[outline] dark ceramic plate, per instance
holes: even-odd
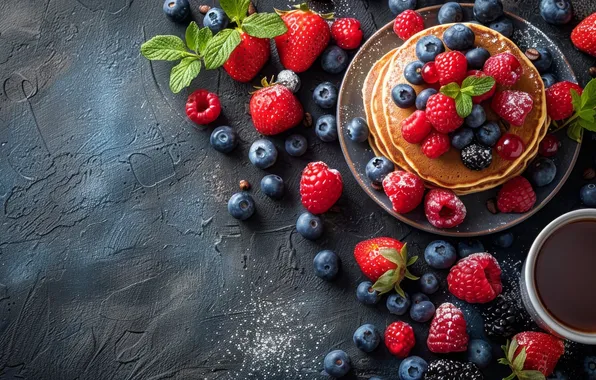
[[[576,161],[580,148],[579,144],[567,138],[564,131],[557,132],[557,136],[563,144],[554,160],[557,167],[557,174],[555,179],[550,185],[535,189],[538,198],[535,207],[529,212],[522,214],[491,214],[486,207],[487,200],[496,196],[497,188],[461,197],[467,208],[467,216],[465,222],[453,229],[438,229],[429,224],[424,214],[422,205],[410,213],[401,215],[394,212],[387,196],[381,191],[374,190],[365,174],[365,166],[374,155],[368,143],[357,143],[348,139],[344,127],[347,121],[355,117],[365,115],[361,93],[362,85],[371,66],[385,54],[403,43],[392,31],[393,23],[389,23],[372,36],[362,47],[347,70],[339,95],[337,120],[340,130],[340,142],[346,161],[357,181],[369,196],[388,212],[400,220],[416,228],[440,235],[460,237],[486,235],[507,229],[523,221],[531,216],[553,198],[568,177]],[[548,46],[555,57],[552,71],[559,80],[568,80],[576,82],[574,73],[560,50],[544,33],[524,20],[508,12],[507,15],[513,22],[515,29],[512,39],[524,52],[529,47]],[[426,28],[438,24],[437,15],[440,5],[417,10],[424,16]],[[472,4],[463,4],[466,17],[465,21],[472,20]]]

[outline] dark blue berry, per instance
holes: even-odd
[[[411,319],[417,322],[423,323],[429,321],[433,316],[435,312],[435,307],[433,303],[429,301],[421,301],[421,302],[413,304],[410,310],[410,315]]]
[[[445,47],[442,41],[438,37],[431,35],[422,37],[417,43],[416,46],[416,54],[418,58],[421,62],[427,62],[434,61],[437,55],[445,51]]]
[[[486,49],[481,47],[477,47],[468,51],[466,54],[466,58],[468,65],[468,69],[482,70],[485,62],[490,57],[490,53]]]
[[[359,142],[363,142],[367,140],[369,135],[369,129],[365,119],[361,117],[352,118],[348,123],[346,128],[348,137],[353,141]]]
[[[357,348],[364,352],[369,353],[375,350],[378,346],[381,340],[380,332],[374,325],[370,324],[364,324],[355,331],[353,336],[353,340]]]
[[[412,356],[403,360],[400,364],[398,371],[399,379],[402,380],[422,380],[428,368],[428,364],[425,360],[420,357],[416,356]]]
[[[544,157],[540,157],[532,162],[528,168],[527,172],[529,178],[532,183],[538,187],[545,186],[551,183],[554,179],[556,175],[557,171],[556,165],[554,163],[551,159]]]
[[[541,76],[541,78],[544,84],[545,88],[548,88],[555,84],[557,81],[556,77],[551,73],[546,73]]]
[[[580,191],[580,197],[583,204],[589,207],[596,207],[596,185],[592,184],[587,184],[582,187]]]
[[[249,159],[253,165],[254,165],[258,168],[263,169],[267,168],[271,166],[276,162],[278,154],[277,149],[271,141],[264,139],[259,139],[254,142],[251,146],[249,150]]]
[[[338,93],[336,86],[329,82],[323,82],[316,87],[313,93],[313,100],[318,106],[322,108],[329,109],[334,107],[337,101]]]
[[[322,236],[323,232],[323,224],[320,218],[308,212],[303,212],[297,220],[296,227],[298,233],[303,237],[309,240],[315,240]]]
[[[487,342],[483,340],[479,339],[472,339],[468,345],[468,361],[474,363],[478,368],[482,369],[487,367],[491,363],[492,357],[492,349],[491,345]]]
[[[467,26],[463,24],[456,24],[451,26],[444,32],[443,36],[443,40],[445,44],[449,49],[454,50],[458,50],[463,51],[472,48],[474,44],[475,38],[474,32]]]
[[[190,6],[188,0],[165,0],[163,6],[163,10],[166,15],[170,19],[175,22],[181,22],[185,20],[189,16],[190,12]]]
[[[476,20],[483,24],[488,24],[493,21],[497,19],[503,15],[503,5],[501,0],[475,0],[473,10],[474,16]]]
[[[392,90],[392,98],[396,105],[401,108],[407,108],[411,107],[415,104],[416,96],[415,90],[411,86],[407,84],[397,84]]]
[[[441,240],[437,240],[430,243],[426,248],[424,252],[424,257],[427,264],[433,268],[438,269],[446,269],[450,267],[454,264],[456,259],[456,255],[455,248],[449,243],[445,241]]]
[[[395,167],[393,162],[382,156],[378,156],[371,159],[368,163],[365,170],[367,176],[372,183],[380,187],[385,176],[394,171]]]
[[[306,152],[307,148],[307,140],[303,135],[294,134],[285,139],[285,148],[288,154],[295,157],[302,156]]]
[[[344,351],[340,350],[334,350],[327,354],[324,360],[324,369],[329,375],[337,378],[345,376],[349,372],[351,368],[351,359]]]
[[[479,240],[475,239],[471,239],[469,240],[465,240],[458,242],[458,253],[461,258],[464,258],[472,254],[477,253],[485,252],[485,249],[483,245]]]
[[[498,247],[503,248],[508,248],[512,246],[514,239],[514,237],[513,233],[509,232],[505,232],[494,237],[493,240],[493,244]]]
[[[448,2],[442,5],[438,13],[438,20],[440,24],[456,23],[463,21],[463,12],[462,8],[459,3],[453,2]]]
[[[439,282],[436,276],[432,273],[424,273],[420,279],[420,287],[422,292],[426,294],[432,294],[436,292],[438,290],[439,286]]]
[[[584,370],[586,374],[590,380],[596,379],[596,356],[587,356],[584,360]]]
[[[228,204],[228,211],[232,217],[241,220],[245,220],[252,216],[255,210],[255,204],[253,199],[251,195],[245,192],[240,192],[235,194],[229,199]]]
[[[318,138],[324,142],[332,142],[338,140],[338,134],[336,118],[335,116],[330,114],[326,114],[319,117],[317,120],[315,127],[315,132]]]
[[[271,198],[276,199],[281,199],[284,194],[284,181],[279,175],[270,174],[263,177],[260,184],[261,190],[264,194]]]
[[[323,70],[329,73],[333,74],[337,74],[343,71],[349,64],[349,60],[347,52],[338,46],[332,45],[325,49],[321,56],[321,62]]]
[[[460,150],[464,149],[467,146],[472,143],[474,137],[474,133],[472,129],[465,127],[461,127],[451,134],[451,143],[454,148]]]
[[[539,47],[534,49],[539,53],[539,57],[532,61],[533,64],[540,73],[544,73],[548,71],[551,67],[553,62],[553,57],[551,51],[547,48]]]
[[[315,275],[327,281],[331,281],[335,279],[339,271],[339,267],[340,263],[338,256],[334,252],[330,250],[322,250],[314,257],[313,262]]]
[[[404,292],[405,298],[398,294],[394,293],[388,296],[386,302],[386,306],[388,310],[391,314],[400,315],[404,315],[408,310],[410,306],[411,302],[407,293]]]
[[[437,90],[433,88],[426,88],[419,93],[416,99],[415,105],[418,110],[425,110],[429,97],[437,93]]]
[[[222,9],[214,7],[209,10],[205,15],[203,21],[203,26],[207,27],[211,30],[213,34],[215,34],[224,29],[228,26],[229,21],[228,17]]]
[[[373,284],[369,281],[364,281],[359,284],[357,288],[356,293],[357,298],[361,303],[370,305],[378,303],[381,298],[379,292],[372,288]]]
[[[540,13],[544,20],[548,23],[555,25],[561,25],[566,24],[572,20],[574,13],[572,4],[570,0],[541,0],[540,7]]]
[[[417,2],[416,0],[389,0],[388,3],[389,7],[391,11],[394,15],[397,15],[408,9],[412,10],[416,8]]]
[[[471,112],[465,119],[465,124],[471,128],[477,128],[484,124],[486,120],[486,116],[484,108],[479,104],[474,104]]]
[[[406,80],[410,83],[414,85],[420,85],[424,83],[421,73],[422,68],[424,63],[420,61],[413,61],[406,66],[404,70],[404,76]]]
[[[490,121],[484,124],[479,128],[475,132],[476,138],[480,144],[490,147],[494,146],[497,143],[501,136],[501,131],[499,125],[495,122]]]
[[[420,303],[424,301],[428,301],[430,300],[428,296],[422,293],[418,292],[419,293],[414,293],[411,298],[411,300],[412,304],[416,304]]]
[[[509,18],[505,17],[502,17],[492,22],[488,25],[490,29],[492,29],[496,31],[506,37],[509,38],[513,35],[514,28],[513,23]]]
[[[214,129],[210,137],[210,143],[213,148],[218,151],[222,153],[229,153],[237,146],[238,142],[237,133],[233,129],[228,126],[221,126]]]

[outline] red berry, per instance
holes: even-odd
[[[568,81],[562,81],[564,82],[559,82],[546,89],[545,94],[546,94],[547,110],[548,115],[554,120],[561,120],[572,116],[574,111],[572,101],[571,90],[575,90],[580,96],[583,91],[579,85]]]
[[[497,152],[502,159],[507,160],[514,160],[521,156],[525,149],[524,143],[518,136],[513,134],[507,133],[501,137],[497,143],[496,148]]]
[[[264,135],[275,135],[294,127],[302,121],[303,117],[303,109],[297,97],[287,88],[280,84],[269,85],[263,80],[265,87],[258,90],[253,94],[249,104],[250,113],[254,127],[260,133]]]
[[[395,239],[386,237],[379,237],[359,242],[354,249],[354,256],[356,261],[364,275],[374,282],[375,282],[387,271],[396,269],[397,265],[386,258],[380,253],[381,249],[393,249],[400,252],[404,244]]]
[[[495,55],[488,58],[484,65],[483,70],[485,74],[493,77],[497,83],[506,86],[513,86],[521,77],[523,70],[517,58],[512,54],[507,52]]]
[[[501,273],[501,269],[496,259],[491,255],[487,253],[475,253],[461,260],[454,266],[450,270],[447,280],[449,291],[456,297],[469,303],[486,303],[492,301],[502,292]]]
[[[450,150],[451,145],[449,136],[445,134],[434,131],[432,131],[423,141],[421,146],[423,154],[432,159],[435,159],[446,153]]]
[[[418,12],[411,10],[405,10],[396,17],[393,28],[394,31],[397,36],[404,41],[408,39],[413,35],[423,30],[424,28],[424,21],[422,17]]]
[[[430,133],[432,128],[432,124],[427,120],[425,112],[421,110],[417,110],[408,117],[402,121],[401,125],[401,129],[402,137],[408,142],[414,144],[418,144]]]
[[[565,353],[565,349],[563,341],[549,334],[540,332],[523,332],[515,335],[512,340],[516,342],[518,346],[514,353],[513,357],[508,357],[509,363],[518,362],[514,359],[518,357],[522,350],[525,350],[525,360],[521,364],[524,371],[529,371],[533,370],[541,372],[545,376],[550,376],[554,370],[560,357]],[[506,355],[510,354],[506,351]]]
[[[394,211],[401,214],[403,213],[407,213],[415,209],[422,201],[425,188],[422,179],[414,174],[404,171],[399,170],[391,173],[386,176],[383,181],[383,189],[391,201]]]
[[[453,82],[461,83],[466,78],[467,68],[467,61],[464,54],[459,51],[449,51],[439,54],[435,59],[435,64],[439,79],[440,85],[446,85]]]
[[[441,93],[438,93],[430,96],[427,102],[426,113],[427,120],[430,121],[434,128],[441,133],[449,133],[460,127],[464,121],[457,113],[456,104],[454,99]]]
[[[413,329],[407,322],[397,321],[388,326],[385,332],[384,340],[387,347],[391,354],[392,354],[399,358],[406,358],[409,354],[410,350],[415,346],[415,338]]]
[[[536,201],[536,195],[529,181],[523,177],[519,176],[511,179],[503,185],[497,196],[497,206],[500,211],[506,213],[523,213],[529,211],[534,205]]]
[[[363,34],[360,22],[354,18],[341,18],[334,21],[331,28],[331,34],[337,45],[343,49],[350,50],[358,48],[363,38]]]
[[[525,92],[520,91],[505,90],[496,93],[492,100],[491,107],[501,118],[513,125],[519,126],[523,126],[526,116],[529,114],[533,107],[533,101],[531,96]]]
[[[435,61],[431,61],[424,64],[423,69],[422,67],[421,75],[424,81],[429,84],[433,84],[438,82],[439,81],[439,77],[438,73],[436,69]]]
[[[593,56],[596,56],[596,12],[587,17],[577,25],[574,29],[571,34],[571,39],[576,48]]]
[[[314,214],[320,214],[326,212],[334,205],[341,195],[343,188],[343,183],[341,175],[337,170],[328,168],[327,164],[320,162],[310,162],[303,171],[300,183],[300,193],[303,206],[310,212]]]
[[[241,42],[233,51],[228,59],[223,66],[227,73],[235,80],[241,82],[250,82],[260,71],[270,58],[270,44],[269,39],[263,38],[258,38],[251,36],[244,32],[241,32]]]
[[[544,137],[539,146],[539,152],[541,156],[547,157],[551,157],[556,155],[561,144],[557,137],[553,134],[549,134]]]
[[[198,124],[208,124],[216,120],[220,114],[221,110],[221,106],[219,98],[217,94],[211,93],[204,89],[199,89],[190,94],[186,103],[186,113],[190,120]]]
[[[462,311],[450,303],[444,303],[436,309],[435,315],[431,323],[427,340],[427,345],[430,351],[434,353],[466,352],[469,339],[466,329],[467,325]]]
[[[475,104],[479,104],[485,100],[490,99],[494,94],[496,90],[496,81],[495,83],[491,89],[486,93],[482,95],[472,97],[473,103]],[[487,75],[483,72],[479,70],[470,70],[466,73],[466,77],[470,76],[481,77],[486,77]]]
[[[458,198],[456,194],[449,190],[443,189],[432,189],[427,194],[425,200],[425,214],[430,224],[437,228],[451,228],[455,227],[463,222],[466,216],[467,212],[466,208],[462,201]]]

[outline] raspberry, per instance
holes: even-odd
[[[491,165],[492,159],[492,152],[491,148],[476,143],[472,143],[461,150],[461,159],[463,163],[468,169],[477,171],[482,170],[486,168]]]
[[[331,34],[337,45],[343,49],[350,50],[358,48],[363,38],[363,34],[360,22],[354,18],[341,18],[335,20],[331,28]]]
[[[494,94],[496,90],[496,81],[491,90],[490,90],[486,93],[482,95],[472,97],[473,103],[475,104],[479,104],[485,100],[490,99]],[[466,75],[466,77],[472,76],[479,77],[486,77],[487,75],[483,72],[479,70],[469,70]]]
[[[444,303],[436,309],[435,316],[431,323],[427,343],[429,350],[434,353],[466,352],[469,338],[466,329],[467,325],[462,311],[450,303]]]
[[[580,96],[584,90],[578,85],[568,81],[563,81],[557,83],[546,89],[547,113],[554,120],[561,120],[570,117],[574,112],[572,103],[571,90],[575,90]]]
[[[310,162],[303,171],[300,183],[300,191],[302,204],[308,211],[314,214],[320,214],[325,212],[334,205],[341,195],[343,188],[343,182],[340,173],[334,169],[330,169],[324,162]]]
[[[464,121],[457,113],[455,99],[441,93],[437,93],[429,97],[426,109],[426,117],[437,131],[443,133],[449,133],[460,127]]]
[[[467,212],[465,205],[463,203],[452,191],[443,189],[433,189],[428,192],[425,199],[425,214],[430,224],[437,228],[451,228],[455,227],[463,222],[466,216]]]
[[[383,189],[391,201],[395,212],[400,213],[407,213],[415,209],[422,201],[425,189],[423,181],[417,175],[404,171],[397,170],[387,175],[383,181]]]
[[[451,144],[449,136],[445,134],[433,131],[422,141],[422,151],[428,158],[435,159],[439,157],[449,151]]]
[[[415,338],[413,329],[409,324],[401,321],[397,321],[388,326],[385,332],[384,340],[387,347],[391,353],[399,358],[403,358],[407,357],[410,351],[415,346]]]
[[[408,117],[402,121],[401,132],[404,139],[408,142],[414,144],[418,144],[430,133],[432,128],[432,124],[427,120],[425,111],[417,110]]]
[[[447,278],[448,288],[451,293],[458,298],[470,303],[486,303],[492,301],[502,292],[501,275],[501,269],[496,259],[491,255],[487,253],[475,253],[461,260],[452,267]]]
[[[512,53],[501,53],[489,58],[485,63],[483,69],[485,74],[493,77],[497,83],[506,86],[512,86],[519,80],[523,72],[523,70],[517,58]]]
[[[536,201],[536,195],[530,183],[526,178],[518,176],[513,178],[504,184],[497,196],[497,206],[500,211],[506,213],[523,213],[529,211],[534,205]]]
[[[408,39],[413,35],[423,30],[424,28],[424,20],[418,12],[411,10],[405,10],[396,17],[394,24],[393,29],[397,36],[404,41]]]
[[[190,94],[187,100],[186,107],[185,106],[186,113],[190,120],[198,124],[209,124],[217,119],[221,111],[221,106],[219,98],[217,94],[211,93],[204,89],[199,89]]]
[[[453,82],[461,83],[466,77],[467,69],[467,61],[464,54],[459,51],[450,51],[439,54],[435,59],[435,64],[439,77],[439,81],[441,85],[446,85]]]
[[[525,92],[520,91],[505,90],[496,93],[491,102],[491,108],[503,119],[511,124],[518,126],[523,126],[526,117],[533,107],[533,101],[530,95]]]

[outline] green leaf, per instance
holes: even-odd
[[[588,83],[583,90],[581,97],[582,101],[582,108],[592,108],[596,107],[596,79],[591,79]],[[575,90],[570,90],[573,91]]]
[[[193,55],[187,51],[185,43],[179,37],[170,35],[159,35],[152,38],[141,45],[141,54],[150,60],[159,60],[174,61]]]
[[[379,250],[379,254],[391,262],[396,264],[400,264],[401,262],[401,258],[396,250],[392,248],[380,248]]]
[[[580,125],[579,121],[567,127],[567,135],[570,139],[579,143],[582,139],[582,132],[583,130],[582,125]]]
[[[576,112],[581,110],[582,108],[582,99],[578,93],[574,90],[573,89],[570,91],[572,99],[572,103],[573,107]]]
[[[440,90],[441,93],[454,99],[460,94],[460,88],[458,84],[454,82],[441,87]]]
[[[545,378],[544,374],[539,371],[535,370],[524,370],[524,371],[517,374],[519,380],[544,380],[547,378]]]
[[[389,292],[394,286],[397,281],[399,274],[396,270],[389,270],[379,277],[379,278],[372,287],[375,290],[382,294]]]
[[[233,51],[240,43],[241,39],[239,31],[235,29],[224,29],[219,32],[210,40],[205,49],[204,55],[205,67],[208,69],[215,69],[223,65],[228,59]]]
[[[194,50],[192,51],[198,52],[198,40],[199,28],[195,21],[192,21],[188,26],[185,33],[185,38],[186,44],[190,50]]]
[[[407,243],[405,243],[400,250],[400,252],[399,253],[402,259],[402,263],[406,265],[407,265],[408,257],[408,247]]]
[[[500,358],[499,360],[498,358],[498,362],[499,364],[508,365],[509,367],[510,363],[508,360],[509,359],[504,358]]]
[[[273,38],[281,35],[287,32],[287,27],[279,15],[272,13],[254,13],[245,19],[242,25],[242,29],[248,34],[254,37],[261,38]]]
[[[395,284],[395,286],[394,288],[397,294],[401,296],[403,299],[407,298],[406,294],[405,293],[402,288],[401,288],[399,284]]]
[[[170,76],[170,88],[173,93],[178,93],[184,88],[189,86],[193,79],[197,77],[201,70],[201,62],[199,58],[195,57],[189,57],[182,59],[180,63],[172,68]]]
[[[514,339],[510,342],[508,342],[506,354],[506,356],[510,363],[512,363],[514,359],[515,353],[518,347],[518,344],[516,339]]]
[[[593,123],[596,114],[596,110],[592,109],[581,109],[583,110],[579,111],[578,116],[582,119]]]
[[[588,120],[581,119],[577,119],[576,122],[578,124],[583,128],[593,132],[596,132],[596,123],[588,121]]]
[[[212,31],[207,27],[203,27],[205,28],[200,29],[198,33],[197,44],[198,51],[201,55],[204,52],[206,47],[213,36]]]
[[[472,111],[473,105],[472,98],[471,96],[466,94],[460,93],[456,98],[455,100],[456,104],[456,109],[459,116],[463,118],[467,117]]]
[[[517,371],[519,371],[523,370],[523,367],[527,356],[525,346],[515,358],[512,363],[512,368]]]
[[[220,6],[232,21],[241,23],[245,18],[249,8],[250,0],[220,0]]]
[[[418,260],[418,256],[412,256],[414,257],[410,257],[407,262],[406,266],[410,266],[414,264]]]
[[[407,269],[405,273],[405,278],[407,278],[411,280],[417,281],[420,277],[414,275],[410,272]]]
[[[517,374],[513,373],[511,374],[505,378],[502,379],[504,380],[511,380],[515,379],[516,375]]]
[[[494,78],[489,76],[481,77],[473,76],[469,76],[462,82],[461,91],[463,93],[472,96],[478,96],[486,93],[491,90],[495,83]]]

